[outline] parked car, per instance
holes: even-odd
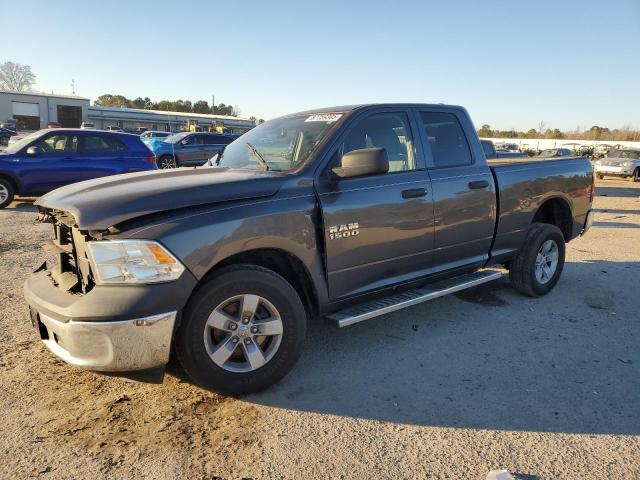
[[[95,124],[92,122],[82,122],[80,128],[83,129],[95,129]]]
[[[49,129],[56,128],[62,128],[62,126],[60,123],[56,122],[50,122],[47,124],[47,128]]]
[[[543,296],[554,288],[564,268],[565,243],[590,229],[595,176],[586,158],[528,161],[501,159],[489,166],[468,114],[463,108],[443,105],[388,104],[336,108],[297,113],[262,123],[228,145],[216,168],[182,169],[93,180],[54,191],[36,201],[42,220],[53,223],[54,241],[61,251],[59,265],[41,268],[25,282],[24,292],[34,327],[50,350],[68,363],[100,371],[129,371],[164,367],[172,349],[189,377],[204,387],[239,394],[261,390],[275,383],[292,368],[301,351],[309,320],[324,316],[340,328],[502,277],[501,272],[486,267],[505,266],[515,289],[529,296]]]
[[[143,139],[143,140],[152,138],[156,139],[161,138],[165,138],[170,136],[174,134],[173,132],[161,131],[154,131],[148,130],[144,132],[139,136]]]
[[[18,133],[14,131],[7,128],[1,127],[0,128],[0,146],[8,146],[10,139],[14,136]]]
[[[630,178],[635,182],[640,182],[640,148],[624,148],[609,151],[605,158],[595,161],[594,165],[594,169],[598,178],[602,179],[606,176],[615,176],[619,177]]]
[[[508,158],[528,158],[528,154],[521,152],[516,152],[509,150],[496,150],[492,141],[490,140],[481,139],[480,142],[483,148],[483,150],[487,159]]]
[[[121,127],[114,125],[109,125],[106,130],[109,131],[120,132],[124,132],[124,131]]]
[[[513,152],[519,152],[519,147],[517,144],[513,143],[508,143],[502,142],[504,143],[499,143],[495,145],[496,150],[501,150]]]
[[[144,127],[138,127],[135,129],[135,133],[139,135],[144,133],[149,130],[147,129],[149,128]]]
[[[552,148],[550,149],[546,149],[537,154],[536,157],[552,158],[555,157],[572,157],[572,151],[567,148]]]
[[[235,138],[231,135],[201,132],[185,132],[172,135],[162,140],[148,143],[149,148],[154,152],[158,160],[158,167],[162,169],[167,168],[174,168],[182,166],[198,166],[203,165],[212,157],[223,152],[226,146],[230,144]]]
[[[9,146],[4,152],[0,152],[0,208],[4,208],[12,201],[14,196],[37,196],[62,186],[76,182],[116,174],[156,169],[155,157],[137,136],[103,131],[90,131],[79,129],[45,129],[34,133]]]
[[[8,119],[1,122],[0,123],[0,128],[3,128],[11,130],[17,132],[18,130],[17,122],[16,121],[12,119]]]

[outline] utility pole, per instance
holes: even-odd
[[[75,83],[74,79],[72,79],[71,84],[72,91],[72,95],[76,95],[75,88]]]
[[[215,97],[212,93],[212,105],[211,109],[212,113],[214,113],[215,101]]]

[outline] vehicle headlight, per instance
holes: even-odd
[[[624,167],[628,167],[630,164],[630,162],[629,161],[625,161],[620,164]]]
[[[602,164],[601,160],[597,160],[593,163],[598,166],[602,165]]]
[[[185,268],[174,256],[161,245],[155,241],[137,240],[107,240],[103,241],[91,241],[86,243],[87,251],[94,275],[97,284],[141,284],[173,281],[180,277]]]

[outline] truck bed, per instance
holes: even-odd
[[[515,158],[488,160],[495,182],[498,199],[498,209],[496,233],[491,256],[499,258],[508,255],[519,248],[523,243],[533,215],[546,201],[563,202],[569,206],[573,219],[567,219],[565,234],[567,241],[581,233],[589,209],[593,177],[591,165],[586,157],[565,157],[563,158]]]

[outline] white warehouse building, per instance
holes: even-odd
[[[231,116],[112,107],[92,106],[89,98],[72,95],[62,95],[33,92],[20,92],[0,90],[0,123],[9,123],[15,125],[19,131],[31,131],[46,128],[50,124],[56,124],[68,128],[79,128],[83,122],[93,123],[95,128],[104,129],[110,126],[118,126],[125,130],[134,131],[140,128],[165,131],[198,130],[217,130],[227,133],[242,134],[256,125],[254,120]]]

